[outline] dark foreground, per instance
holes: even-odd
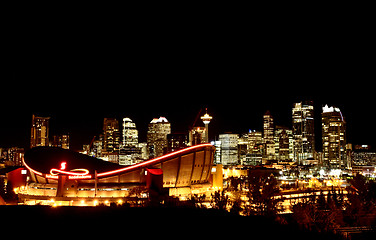
[[[122,207],[58,207],[54,208],[46,206],[0,206],[0,222],[3,230],[0,234],[0,239],[11,230],[18,237],[40,236],[44,239],[52,237],[64,236],[78,238],[98,237],[106,233],[106,238],[110,239],[113,237],[130,238],[135,235],[142,239],[161,236],[171,239],[184,237],[193,238],[226,238],[235,239],[239,238],[254,239],[340,239],[335,235],[303,231],[297,227],[286,224],[282,224],[268,218],[258,216],[246,217],[235,216],[219,210],[175,207],[136,208]]]

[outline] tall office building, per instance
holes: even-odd
[[[263,118],[263,132],[264,146],[263,163],[266,163],[267,160],[273,160],[275,157],[274,128],[274,120],[272,116],[268,110],[264,115]]]
[[[282,126],[276,126],[275,133],[274,142],[275,140],[275,156],[278,161],[289,161],[293,159],[293,137],[292,130]]]
[[[248,148],[247,161],[247,165],[259,165],[262,163],[262,159],[264,147],[262,135],[262,132],[261,132],[254,130],[249,130],[248,137]]]
[[[346,147],[346,124],[342,114],[339,108],[333,107],[328,107],[328,105],[325,105],[322,110],[322,132],[323,154],[323,163],[330,168],[347,168]]]
[[[221,163],[224,165],[237,165],[238,163],[238,134],[229,134],[225,133],[227,134],[220,134],[219,136],[219,140],[221,143],[221,154],[220,152],[221,158]]]
[[[166,152],[167,152],[167,135],[171,133],[171,125],[165,117],[161,117],[159,118],[155,118],[150,122],[148,126],[147,139],[147,144],[150,158],[153,158],[161,156]]]
[[[40,117],[33,115],[32,116],[31,136],[30,143],[30,148],[41,146],[48,146],[49,144],[49,121],[50,117]]]
[[[59,147],[65,149],[69,149],[69,134],[63,134],[61,135],[54,135],[53,137],[52,144],[49,145],[52,145],[54,147]]]
[[[120,143],[120,136],[119,125],[118,121],[114,118],[104,118],[103,129],[103,141],[102,152],[103,154],[114,153],[119,151]]]
[[[167,136],[167,140],[168,144],[167,147],[167,151],[168,153],[176,151],[187,147],[189,142],[188,139],[188,135],[184,133],[177,133],[173,134],[168,134]]]
[[[123,146],[136,146],[138,143],[138,131],[136,128],[136,124],[129,118],[123,118],[123,133],[122,131],[123,137]]]
[[[211,143],[215,148],[216,149],[214,153],[214,164],[221,164],[221,141],[212,141]]]
[[[193,127],[189,132],[189,145],[191,146],[200,144],[205,142],[206,140],[205,141],[206,132],[207,128],[203,127]]]
[[[120,147],[119,156],[119,164],[122,165],[132,165],[140,161],[141,157],[141,148],[139,147],[138,140],[138,130],[136,129],[136,125],[131,119],[126,117],[127,118],[123,118],[123,129],[122,131],[123,139],[122,143]]]
[[[292,120],[294,145],[293,150],[293,160],[301,165],[304,160],[311,158],[312,159],[314,155],[315,149],[314,121],[314,109],[312,101],[307,101],[305,102],[295,103],[292,112]]]

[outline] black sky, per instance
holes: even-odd
[[[20,146],[28,149],[30,134],[31,115],[50,116],[51,134],[70,133],[72,147],[77,150],[101,132],[104,117],[129,117],[134,120],[140,132],[140,139],[146,141],[147,124],[155,117],[164,116],[172,123],[172,132],[186,132],[201,109],[207,107],[214,118],[210,126],[212,137],[224,132],[242,133],[252,129],[262,130],[262,115],[269,109],[277,124],[291,127],[291,109],[294,102],[312,99],[315,103],[316,115],[316,134],[320,135],[321,105],[328,104],[341,108],[348,124],[348,140],[356,144],[376,144],[374,137],[376,133],[373,123],[375,64],[374,36],[357,22],[332,20],[327,22],[313,18],[305,21],[298,21],[292,18],[270,20],[263,18],[256,21],[244,18],[242,22],[203,20],[176,22],[171,20],[162,22],[141,21],[110,24],[81,22],[74,24],[66,22],[34,24],[23,23],[14,40],[8,45],[10,54],[2,72],[0,134],[0,147]]]

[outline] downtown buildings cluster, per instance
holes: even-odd
[[[369,145],[353,145],[347,142],[346,133],[346,121],[340,109],[336,107],[326,105],[322,107],[322,111],[319,119],[315,118],[314,105],[312,101],[304,101],[302,102],[294,103],[292,109],[292,128],[276,125],[272,114],[268,110],[263,117],[263,131],[249,130],[249,133],[239,134],[235,134],[231,133],[219,134],[218,140],[211,142],[217,147],[217,154],[215,158],[215,163],[220,163],[224,165],[232,165],[253,166],[262,165],[279,169],[290,169],[295,166],[301,166],[316,167],[318,171],[327,170],[328,172],[332,170],[347,171],[352,174],[359,173],[375,177],[376,153],[372,151]],[[315,131],[321,131],[322,138],[320,142],[316,143]],[[321,129],[315,129],[315,121],[321,121]],[[322,144],[322,152],[316,151],[316,144]]]
[[[82,153],[121,165],[130,165],[163,155],[167,153],[202,143],[211,142],[216,148],[214,159],[214,164],[221,164],[225,166],[255,166],[262,165],[280,169],[292,168],[290,166],[317,166],[321,169],[332,170],[330,169],[350,170],[356,172],[374,175],[376,162],[376,153],[367,145],[353,145],[346,141],[346,121],[340,109],[336,107],[325,105],[322,109],[321,115],[318,119],[314,113],[314,105],[312,101],[305,101],[292,104],[292,128],[275,125],[274,117],[269,110],[263,115],[263,126],[262,131],[250,130],[246,133],[241,134],[233,133],[224,133],[217,135],[212,142],[209,138],[209,124],[212,119],[207,112],[201,118],[204,124],[198,122],[185,133],[173,133],[171,124],[165,117],[153,118],[148,125],[147,142],[139,142],[138,130],[135,123],[128,117],[123,118],[121,122],[114,118],[103,118],[103,132],[98,136],[93,136],[91,142],[83,146]],[[51,146],[69,149],[69,134],[56,135],[51,137],[49,126],[50,117],[42,117],[33,115],[31,125],[30,148],[41,146]],[[22,148],[15,147],[1,150],[2,163],[10,165],[21,165],[21,160],[24,152]],[[316,142],[315,131],[322,131],[322,142]],[[315,129],[315,121],[321,121],[321,129]],[[322,152],[317,152],[315,147],[322,143]]]

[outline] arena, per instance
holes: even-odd
[[[112,202],[120,203],[130,196],[130,193],[141,187],[146,187],[150,190],[151,186],[169,191],[169,195],[177,195],[208,186],[208,181],[210,177],[215,149],[211,144],[201,144],[186,148],[140,163],[128,166],[123,166],[105,161],[65,149],[50,147],[39,147],[33,148],[26,153],[23,163],[29,171],[29,180],[27,185],[19,194],[19,199],[26,204],[73,205],[87,205],[108,204]]]

